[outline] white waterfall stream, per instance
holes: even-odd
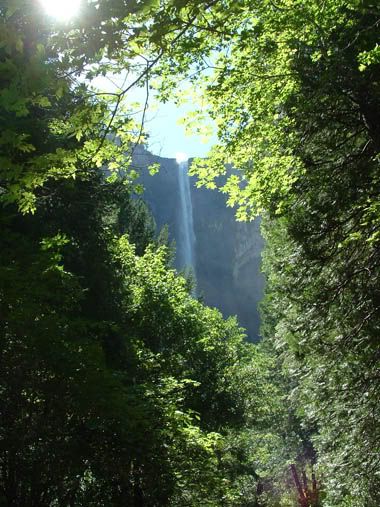
[[[192,270],[195,274],[195,254],[194,250],[195,246],[195,237],[193,221],[193,213],[190,188],[190,183],[188,173],[188,161],[182,161],[178,163],[178,175],[180,195],[180,232],[179,237],[180,241],[178,247],[178,261],[181,269],[186,268],[184,269]]]

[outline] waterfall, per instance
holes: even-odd
[[[195,255],[194,251],[195,243],[195,237],[193,221],[193,213],[190,188],[190,183],[188,173],[188,160],[178,162],[178,175],[180,195],[180,225],[178,251],[178,262],[180,269],[187,269],[195,273]]]

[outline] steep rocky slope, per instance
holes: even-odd
[[[218,307],[225,316],[237,315],[240,324],[246,328],[250,340],[256,341],[259,337],[259,318],[257,306],[262,296],[264,281],[260,269],[263,241],[260,234],[258,221],[251,223],[237,223],[232,209],[226,207],[224,196],[214,191],[203,189],[197,189],[191,180],[191,196],[195,241],[195,264],[194,268],[197,284],[197,295],[203,299],[207,305]],[[144,198],[153,213],[158,229],[168,224],[170,238],[175,240],[179,253],[181,249],[181,229],[183,222],[181,215],[181,208],[179,184],[179,167],[175,159],[157,157],[139,146],[134,155],[134,166],[141,172],[141,181],[145,187]],[[151,177],[146,168],[153,163],[160,163],[161,172]],[[177,269],[182,269],[179,254],[175,261]]]

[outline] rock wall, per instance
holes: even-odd
[[[197,294],[207,305],[217,307],[225,316],[237,315],[240,324],[247,329],[248,338],[253,341],[259,340],[259,317],[257,307],[263,293],[264,280],[260,270],[263,242],[259,229],[259,221],[248,223],[240,223],[235,220],[233,210],[226,207],[225,198],[222,194],[206,189],[197,189],[192,183],[191,192],[195,238],[195,274],[197,282]],[[170,238],[178,242],[180,235],[180,204],[178,166],[175,159],[163,158],[153,155],[139,146],[134,155],[133,165],[141,173],[141,181],[145,188],[144,199],[151,209],[159,229],[168,224]],[[160,163],[161,172],[151,177],[146,168],[153,163]]]

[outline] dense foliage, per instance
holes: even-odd
[[[1,368],[1,468],[2,504],[10,505],[162,505],[245,505],[255,503],[257,476],[249,455],[242,461],[249,443],[244,436],[250,421],[260,417],[269,384],[259,365],[263,361],[253,347],[244,343],[242,334],[234,320],[224,321],[217,311],[205,307],[190,296],[187,282],[168,267],[166,247],[148,246],[145,240],[132,245],[126,236],[117,234],[121,227],[117,205],[122,203],[124,224],[126,205],[125,187],[108,183],[96,172],[84,179],[49,185],[49,197],[39,201],[36,213],[22,216],[10,205],[2,210],[1,269],[2,345]],[[256,369],[257,382],[247,385],[241,377]],[[137,231],[141,223],[133,212],[129,221]],[[240,483],[246,483],[244,498],[240,490]],[[145,253],[136,256],[135,248]]]
[[[142,201],[130,197],[133,172],[129,169],[132,147],[141,140],[140,127],[133,122],[120,96],[101,94],[82,79],[85,72],[94,76],[133,59],[139,48],[130,44],[120,56],[129,12],[117,23],[118,9],[126,6],[91,4],[80,25],[62,28],[43,16],[38,3],[18,1],[0,6],[1,23],[1,176],[0,303],[1,307],[0,406],[0,505],[13,506],[107,506],[111,505],[152,506],[257,505],[258,466],[251,453],[252,442],[247,429],[257,418],[257,426],[269,414],[270,406],[263,411],[268,395],[277,396],[268,378],[265,358],[251,345],[244,343],[244,335],[234,319],[224,320],[217,310],[205,307],[191,296],[188,282],[169,267],[171,252],[155,234],[153,220]],[[144,7],[130,6],[137,27]],[[245,382],[252,373],[257,382]]]
[[[378,39],[380,12],[376,2],[364,0],[201,1],[195,0],[83,1],[81,15],[64,24],[46,17],[38,1],[10,0],[0,4],[0,219],[2,227],[0,269],[1,338],[0,375],[0,506],[39,505],[224,506],[297,505],[287,465],[294,462],[303,469],[317,468],[323,506],[369,507],[379,505],[379,233],[380,63]],[[242,220],[262,213],[267,244],[264,266],[268,281],[263,310],[263,345],[246,345],[235,320],[224,321],[217,311],[206,308],[190,296],[188,283],[168,267],[169,252],[154,237],[154,225],[143,204],[130,198],[134,172],[129,167],[133,147],[145,138],[139,121],[145,117],[146,103],[139,116],[127,100],[134,84],[154,88],[163,101],[173,92],[180,77],[188,75],[207,106],[189,118],[189,129],[202,130],[201,121],[207,114],[216,122],[220,142],[207,160],[193,164],[201,185],[221,186]],[[125,83],[111,92],[102,92],[92,84],[101,76],[125,72]],[[227,180],[217,178],[224,174],[226,161],[236,168]]]
[[[231,162],[238,169],[220,189],[229,195],[229,203],[237,207],[237,218],[248,219],[259,213],[265,214],[267,297],[263,306],[264,318],[263,335],[274,346],[286,378],[290,379],[289,403],[310,435],[317,453],[319,474],[322,479],[326,505],[374,506],[379,504],[379,323],[379,158],[380,64],[378,46],[380,12],[375,2],[333,0],[324,2],[273,1],[255,2],[224,2],[202,12],[195,26],[204,67],[212,67],[204,75],[193,77],[207,100],[209,113],[218,125],[220,145],[214,148],[209,159],[192,167],[203,185],[218,187],[219,176],[225,173],[225,161]],[[187,63],[177,51],[168,61],[181,60],[185,69]]]

